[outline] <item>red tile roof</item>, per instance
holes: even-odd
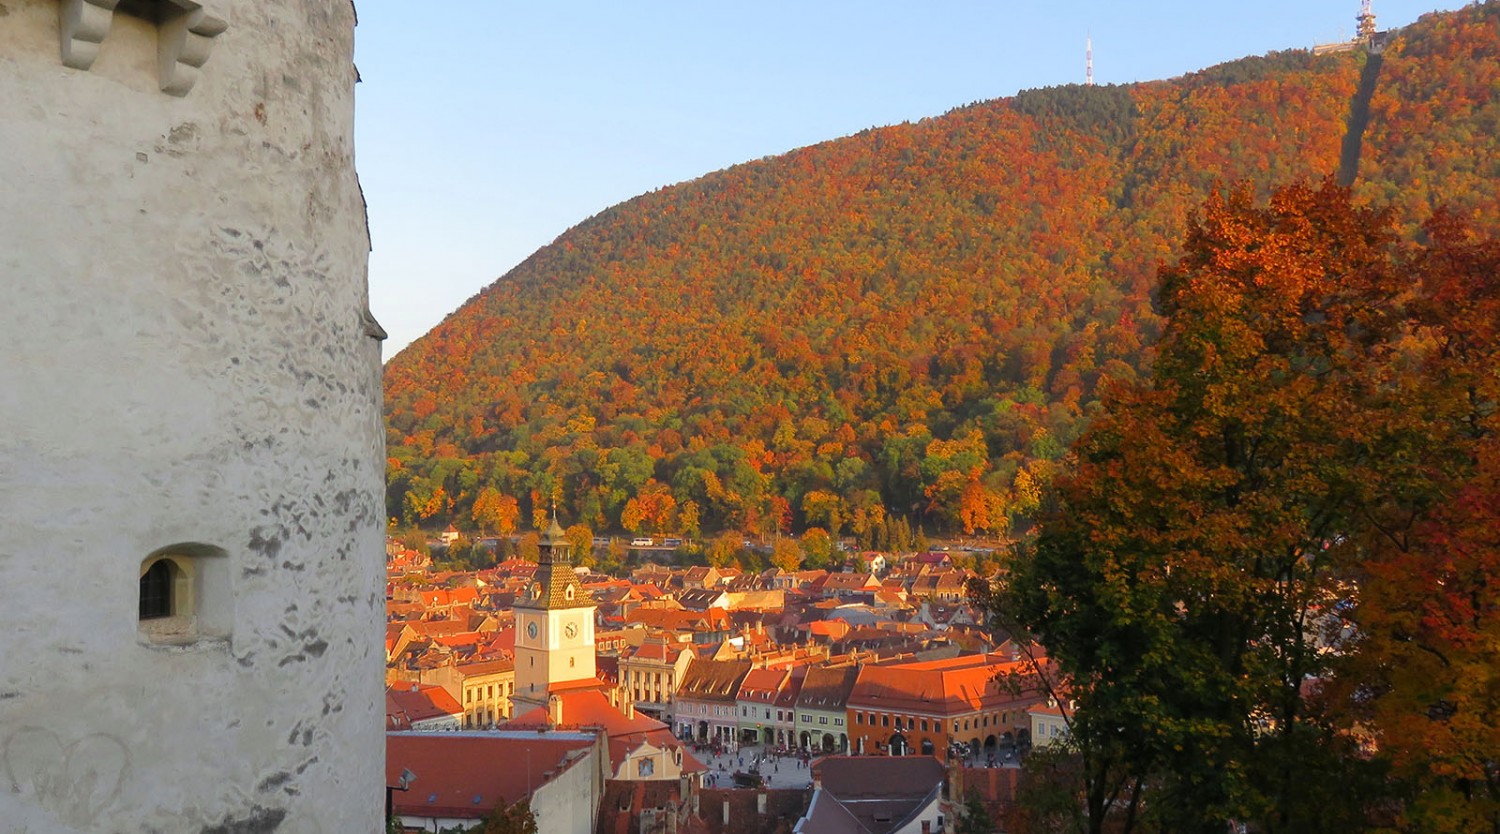
[[[742,681],[737,699],[761,703],[772,703],[790,675],[785,668],[777,669],[764,668],[751,670]]]
[[[455,669],[464,676],[479,676],[514,671],[514,660],[506,659],[500,659],[458,664]]]
[[[421,721],[447,716],[462,716],[464,709],[441,685],[395,684],[386,690],[387,727],[409,727]]]
[[[1030,672],[1032,668],[1028,661],[1014,661],[993,654],[963,656],[942,660],[863,667],[848,701],[850,708],[897,709],[927,713],[958,714],[1033,697],[1014,693],[996,679],[998,675]]]
[[[513,804],[566,768],[574,766],[597,741],[589,734],[573,733],[474,733],[387,733],[386,785],[398,785],[403,769],[417,775],[409,790],[392,792],[396,813],[414,816],[471,819],[483,817],[500,804]]]

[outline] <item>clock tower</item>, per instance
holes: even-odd
[[[587,684],[596,680],[594,625],[595,604],[584,589],[571,563],[570,547],[555,517],[541,542],[540,560],[536,573],[514,606],[516,629],[514,656],[516,681],[512,714],[517,715],[536,707],[548,708],[548,693],[560,684],[575,683]]]

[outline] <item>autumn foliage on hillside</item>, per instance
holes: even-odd
[[[386,366],[390,515],[407,521],[509,532],[556,502],[560,516],[595,528],[683,532],[820,530],[871,539],[894,517],[937,530],[1003,535],[1027,523],[1061,456],[1095,408],[1101,379],[1129,382],[1143,374],[1161,323],[1151,297],[1158,266],[1175,258],[1188,217],[1217,183],[1238,182],[1263,198],[1276,184],[1338,172],[1349,119],[1370,56],[1363,52],[1318,56],[1298,51],[1248,59],[1168,81],[1118,87],[1061,87],[965,106],[938,118],[879,129],[749,163],[636,198],[585,221],[486,289]],[[1480,228],[1494,227],[1500,155],[1494,128],[1500,64],[1500,10],[1489,4],[1422,20],[1387,45],[1376,75],[1356,192],[1397,206],[1396,226],[1413,235],[1437,203],[1451,203]]]

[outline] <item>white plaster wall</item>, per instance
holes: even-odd
[[[159,93],[155,27],[119,13],[91,71],[65,68],[59,55],[58,0],[0,0],[0,419],[0,634],[0,828],[23,832],[364,832],[378,830],[383,804],[381,598],[383,449],[379,404],[379,343],[365,334],[367,233],[353,163],[353,10],[348,0],[205,0],[227,22],[193,91],[181,98]],[[144,556],[178,542],[220,548],[200,604],[219,637],[181,648],[148,645],[137,628],[138,575]]]
[[[930,795],[927,802],[917,814],[898,830],[890,832],[890,834],[922,834],[922,825],[925,821],[929,826],[929,832],[939,832],[938,818],[942,815],[941,790],[937,789]]]
[[[596,746],[583,758],[573,763],[547,783],[533,792],[530,807],[537,820],[538,834],[592,834],[595,828],[595,813],[603,787],[596,777],[599,766],[598,757],[603,746]]]

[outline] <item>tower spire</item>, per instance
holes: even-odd
[[[1086,69],[1085,86],[1094,86],[1093,70],[1092,47],[1091,34],[1086,37]],[[1367,4],[1370,0],[1365,0]]]

